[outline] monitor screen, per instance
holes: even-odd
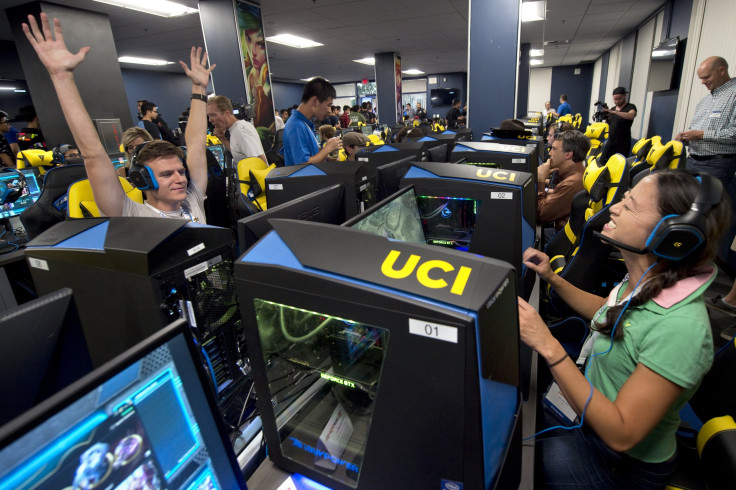
[[[428,148],[429,156],[429,161],[436,162],[447,162],[448,147],[448,143],[444,143],[433,147]]]
[[[465,251],[469,249],[475,228],[481,201],[470,198],[430,196],[423,195],[417,197],[416,201],[425,235],[427,244],[437,245]]]
[[[376,167],[377,173],[377,199],[381,200],[386,198],[398,191],[401,187],[400,183],[402,178],[408,171],[412,164],[417,158],[411,156],[399,160],[381,165]]]
[[[202,381],[204,374],[198,372],[196,354],[187,335],[188,324],[180,320],[146,341],[0,430],[0,488],[26,489],[93,488],[107,489],[154,488],[214,489],[227,488],[244,488],[244,482],[229,442],[219,429],[214,399]]]
[[[108,154],[119,152],[123,131],[120,119],[116,118],[114,119],[95,119],[96,125],[100,139],[105,149]]]
[[[128,160],[126,154],[121,152],[114,153],[108,154],[115,168],[117,169],[121,167],[126,167],[128,164]]]
[[[215,157],[221,168],[224,170],[226,161],[225,158],[225,150],[223,145],[219,144],[217,145],[213,145],[206,147]]]
[[[459,98],[459,90],[453,88],[449,89],[445,88],[438,88],[434,89],[431,89],[430,94],[432,106],[436,106],[451,105],[454,98]]]
[[[340,224],[344,219],[344,185],[336,184],[311,193],[304,196],[247,217],[238,221],[238,230],[239,248],[242,253],[249,248],[273,228],[268,220],[276,218],[306,220],[311,221],[335,224]]]
[[[372,124],[366,124],[361,127],[362,134],[368,135],[373,134],[374,130],[374,125]]]
[[[410,186],[393,195],[345,223],[344,225],[399,241],[425,244],[425,237],[421,219],[417,207],[414,187]]]
[[[675,72],[677,62],[679,45],[679,38],[675,37],[666,40],[653,48],[651,55],[647,91],[663,91],[673,89],[673,76]]]
[[[36,202],[41,192],[41,187],[38,182],[37,176],[33,169],[23,169],[27,171],[20,172],[25,176],[26,186],[19,198],[13,202],[0,205],[0,218],[7,218],[19,215],[29,207]],[[6,192],[6,190],[15,190],[21,188],[21,182],[18,176],[15,172],[2,172],[0,175],[0,195]]]

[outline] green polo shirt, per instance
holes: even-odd
[[[588,372],[592,384],[610,400],[614,402],[622,386],[640,363],[684,389],[682,393],[663,418],[641,442],[626,453],[631,456],[645,462],[653,463],[666,461],[674,455],[676,450],[675,433],[680,423],[679,412],[694,393],[713,362],[713,346],[709,319],[702,295],[716,275],[715,267],[705,273],[687,278],[664,290],[656,297],[637,307],[629,307],[616,328],[624,328],[624,338],[614,342],[610,352],[594,357]],[[592,353],[606,352],[611,346],[610,336],[599,335],[594,343]],[[627,285],[626,280],[609,295],[609,303],[621,300],[620,296]],[[603,318],[611,304],[606,304],[600,309],[595,318]]]

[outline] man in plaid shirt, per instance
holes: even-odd
[[[709,173],[720,179],[727,190],[736,170],[736,79],[729,77],[727,61],[720,57],[710,57],[703,61],[696,70],[701,82],[712,92],[698,103],[688,130],[679,133],[674,137],[689,146],[687,168],[695,171]]]

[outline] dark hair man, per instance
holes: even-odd
[[[147,130],[156,141],[162,139],[162,138],[158,125],[153,121],[158,118],[158,108],[155,103],[145,100],[141,104],[141,109],[143,128]]]
[[[553,190],[542,189],[537,195],[537,217],[540,224],[553,222],[555,229],[559,231],[568,221],[571,207],[574,196],[583,189],[583,175],[584,171],[583,162],[590,147],[590,141],[584,134],[578,131],[567,131],[557,134],[550,150],[549,166],[541,165],[538,169],[537,182],[544,183],[552,171],[558,171],[559,181]]]
[[[571,105],[567,102],[568,98],[566,94],[561,94],[559,99],[560,103],[558,107],[557,111],[553,111],[555,117],[560,117],[565,115],[572,114]]]
[[[623,87],[618,87],[613,90],[613,100],[615,107],[611,109],[604,109],[608,114],[609,138],[600,161],[605,163],[612,154],[621,153],[624,157],[628,157],[631,149],[631,129],[633,121],[637,114],[637,107],[627,101],[627,90]]]
[[[427,114],[425,110],[421,107],[421,102],[417,102],[416,105],[415,116],[419,118],[420,121],[427,118]]]
[[[234,164],[248,157],[258,157],[267,163],[265,153],[257,131],[251,122],[237,119],[233,114],[233,106],[230,100],[224,96],[216,96],[209,99],[206,106],[208,120],[214,127],[214,133],[232,155]]]
[[[343,112],[340,116],[340,127],[343,128],[348,128],[350,124],[350,115],[349,117],[350,110],[350,106],[344,104],[343,108]]]
[[[351,107],[351,111],[349,115],[350,121],[350,126],[355,127],[359,126],[359,124],[365,124],[366,120],[362,113],[360,112],[360,108],[357,104]]]
[[[461,114],[460,107],[462,101],[458,98],[454,98],[452,102],[452,106],[446,115],[446,129],[454,129],[459,127],[459,123],[465,121],[465,116]]]
[[[10,127],[8,114],[4,111],[0,111],[0,167],[16,168],[16,162],[15,155],[3,133],[7,132]]]
[[[342,147],[339,137],[334,137],[327,140],[321,150],[315,136],[315,127],[311,120],[314,118],[319,121],[324,120],[329,113],[333,100],[336,96],[336,90],[325,78],[317,77],[305,84],[300,105],[291,114],[285,125],[283,136],[283,146],[282,150],[285,166],[325,161],[328,155]]]
[[[28,15],[28,24],[24,23],[22,29],[50,76],[67,123],[78,146],[84,156],[84,163],[96,202],[101,212],[107,216],[145,216],[186,219],[192,221],[206,222],[203,205],[207,183],[207,173],[205,148],[207,128],[205,110],[205,92],[210,74],[216,65],[206,68],[207,58],[202,49],[192,47],[190,55],[190,67],[180,61],[181,66],[192,83],[192,97],[190,115],[185,134],[190,180],[187,179],[180,149],[167,141],[151,141],[138,151],[136,163],[147,166],[157,188],[147,190],[147,204],[136,203],[127,197],[121,185],[115,169],[100,140],[97,131],[86,110],[74,80],[73,71],[82,62],[91,48],[83,47],[75,55],[66,48],[58,19],[54,19],[52,27],[46,14],[40,13],[42,32],[33,16]]]

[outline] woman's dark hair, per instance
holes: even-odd
[[[719,238],[730,222],[731,208],[730,201],[724,188],[721,201],[710,210],[705,219],[705,230],[706,240],[700,248],[680,261],[673,261],[660,258],[644,279],[640,291],[631,301],[629,309],[642,305],[659,294],[662,290],[670,287],[680,280],[703,272],[717,254]],[[690,172],[679,170],[664,170],[655,173],[650,177],[656,179],[659,194],[658,211],[661,216],[686,214],[699,192],[699,183]],[[608,336],[626,303],[608,308],[604,323],[594,322],[594,329]],[[623,337],[625,329],[617,327],[613,337],[617,340]]]

